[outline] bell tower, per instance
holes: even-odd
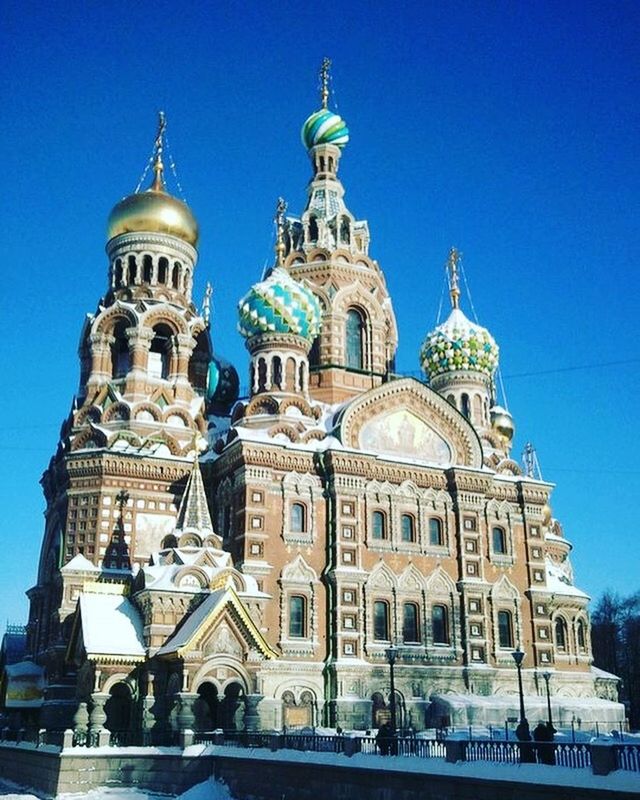
[[[348,129],[341,117],[329,109],[330,61],[325,58],[320,71],[320,91],[321,107],[308,118],[302,127],[302,139],[311,160],[313,173],[307,189],[307,204],[300,218],[288,217],[286,221],[284,266],[295,279],[307,281],[320,301],[322,313],[321,330],[311,349],[309,357],[309,390],[312,397],[330,403],[339,402],[380,384],[393,371],[397,340],[396,321],[383,274],[377,262],[369,257],[370,234],[367,220],[357,220],[344,202],[345,189],[338,177],[341,154],[349,139]]]

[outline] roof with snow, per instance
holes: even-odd
[[[138,612],[129,599],[121,595],[82,593],[79,600],[81,629],[85,651],[89,657],[99,655],[128,657],[137,660],[144,660],[146,653],[143,635],[143,624]]]

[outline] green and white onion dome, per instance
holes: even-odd
[[[303,143],[308,150],[317,145],[326,144],[332,144],[342,148],[349,142],[349,132],[346,124],[341,117],[328,109],[323,108],[310,115],[302,127],[301,135]]]
[[[266,279],[254,285],[239,303],[239,318],[238,329],[245,338],[267,333],[285,333],[298,335],[312,342],[319,334],[321,323],[321,308],[318,300],[310,289],[295,280],[282,268],[276,266]]]
[[[429,381],[439,375],[457,371],[474,371],[483,373],[492,377],[498,365],[499,348],[492,336],[486,329],[470,321],[459,308],[454,308],[447,320],[426,337],[420,352],[420,362]]]

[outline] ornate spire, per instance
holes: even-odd
[[[154,145],[154,161],[153,165],[154,177],[153,182],[150,188],[154,191],[165,192],[164,173],[164,165],[162,159],[166,126],[166,118],[163,111],[159,111],[158,131]]]
[[[286,201],[281,197],[279,197],[277,202],[274,220],[276,224],[276,243],[275,248],[276,262],[276,266],[279,267],[283,266],[285,252],[284,235],[284,217],[287,207]]]
[[[207,280],[202,306],[202,316],[204,320],[206,325],[208,326],[210,322],[211,308],[211,298],[213,293],[213,289],[211,283]]]
[[[213,527],[209,511],[202,477],[198,459],[198,449],[196,443],[193,466],[181,502],[177,517],[175,530],[182,533],[189,532],[194,532],[204,537],[213,533]]]
[[[320,72],[321,102],[323,110],[328,108],[329,88],[329,84],[331,61],[328,57],[325,57],[322,62]]]
[[[459,284],[458,265],[462,255],[454,246],[450,251],[447,263],[447,267],[449,284],[449,290],[452,307],[454,310],[459,308],[460,291]]]

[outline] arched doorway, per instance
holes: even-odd
[[[377,692],[371,696],[372,708],[372,726],[377,729],[383,724],[391,721],[391,697],[389,696],[387,700],[381,693]],[[404,698],[401,693],[395,691],[395,700],[396,725],[399,730],[405,728],[406,712]]]
[[[127,734],[131,729],[133,705],[133,700],[131,690],[127,683],[120,681],[112,686],[109,693],[109,697],[105,703],[104,710],[106,715],[105,728],[109,730],[112,734],[119,738],[125,739]]]
[[[243,728],[244,716],[244,690],[240,683],[236,682],[232,682],[225,687],[223,699],[221,699],[219,711],[220,727],[226,730],[239,730]]]
[[[197,692],[199,697],[194,709],[195,725],[198,730],[213,730],[221,727],[218,720],[219,712],[219,697],[217,687],[212,682],[205,682],[199,686]]]

